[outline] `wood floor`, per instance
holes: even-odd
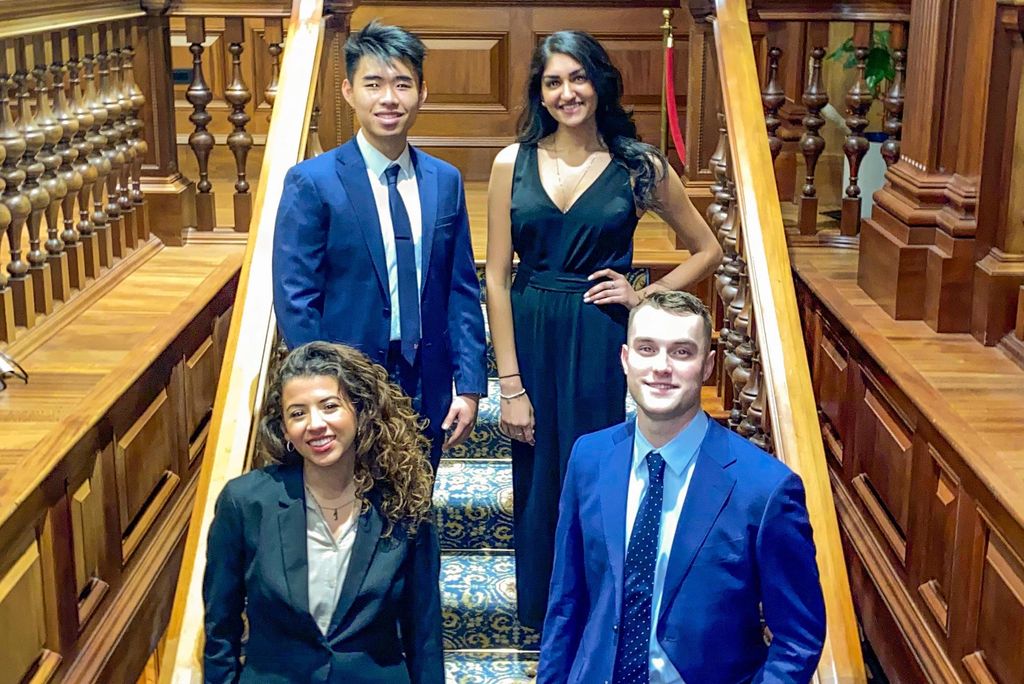
[[[958,451],[976,456],[991,489],[1008,501],[1024,502],[1024,442],[1022,438],[1022,407],[1024,403],[1024,370],[997,348],[984,346],[968,334],[939,334],[922,321],[896,321],[885,312],[856,284],[858,251],[850,249],[800,247],[791,249],[793,265],[799,276],[848,329],[855,330],[857,339],[897,386],[929,415],[929,419]]]
[[[52,321],[45,338],[33,335],[18,340],[6,350],[19,361],[31,377],[28,385],[9,379],[7,390],[0,393],[0,504],[12,493],[7,477],[34,454],[34,447],[87,401],[97,401],[94,390],[101,381],[116,370],[129,355],[143,351],[177,319],[185,326],[241,265],[242,247],[238,245],[211,245],[164,248],[154,239],[150,258],[92,301],[68,304]]]

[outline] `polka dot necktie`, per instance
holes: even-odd
[[[652,597],[662,512],[663,492],[664,459],[656,452],[651,452],[646,458],[649,476],[649,483],[632,530],[624,568],[623,610],[620,636],[616,652],[614,675],[614,684],[647,684],[649,680],[649,647],[652,617]]]

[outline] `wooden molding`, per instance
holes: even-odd
[[[772,424],[772,435],[777,456],[801,475],[807,492],[807,506],[814,530],[819,571],[825,595],[829,631],[817,675],[824,681],[866,681],[865,673],[833,499],[802,334],[786,240],[768,145],[753,45],[745,0],[717,0],[714,28],[716,53],[738,200],[745,230],[743,234],[757,333]]]
[[[145,13],[137,0],[92,0],[85,2],[78,0],[54,0],[44,3],[28,0],[4,0],[0,5],[0,38],[17,37],[93,24],[108,23],[143,16]]]

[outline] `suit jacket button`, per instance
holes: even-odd
[[[616,625],[613,625],[613,632],[617,633],[619,631],[619,627],[616,623]]]

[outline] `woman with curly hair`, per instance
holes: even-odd
[[[721,261],[721,250],[714,235],[688,197],[680,179],[660,150],[640,141],[630,113],[622,106],[623,79],[602,45],[587,32],[561,30],[543,39],[533,52],[516,143],[500,151],[493,164],[488,195],[488,233],[486,271],[487,310],[500,380],[501,430],[512,439],[516,569],[519,621],[539,629],[544,620],[561,486],[573,444],[582,435],[624,421],[626,384],[619,362],[619,351],[625,342],[628,313],[647,292],[685,289],[707,277]],[[624,275],[632,267],[634,230],[647,210],[659,215],[691,253],[687,259],[638,293]],[[518,272],[512,282],[513,254],[519,257]]]
[[[291,351],[272,378],[260,421],[261,450],[269,465],[229,481],[219,497],[209,535],[203,591],[205,607],[204,681],[279,684],[298,682],[443,684],[438,544],[431,513],[432,470],[425,455],[428,443],[421,433],[410,400],[388,381],[385,370],[351,347],[314,341]],[[249,636],[242,644],[245,622]]]

